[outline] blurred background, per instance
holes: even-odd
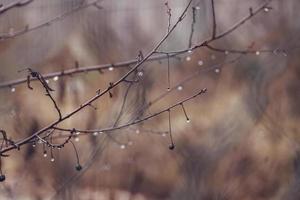
[[[59,127],[82,129],[100,129],[124,124],[131,120],[156,113],[204,88],[208,89],[207,93],[183,104],[190,120],[188,124],[180,106],[171,111],[172,134],[176,147],[173,151],[169,151],[168,112],[134,126],[106,133],[83,135],[74,140],[83,170],[75,171],[76,158],[73,148],[68,144],[62,149],[53,151],[55,162],[50,162],[50,156],[43,158],[43,144],[22,146],[20,151],[12,150],[9,158],[2,158],[2,170],[7,180],[0,184],[0,199],[70,199],[153,200],[168,199],[235,200],[300,199],[300,173],[299,138],[300,100],[299,36],[300,30],[299,2],[295,0],[284,1],[274,0],[270,3],[271,8],[262,12],[229,35],[213,43],[217,48],[246,50],[250,45],[254,49],[270,49],[275,51],[242,55],[212,51],[204,47],[169,59],[172,91],[167,93],[167,60],[148,62],[140,67],[139,82],[129,87],[125,82],[112,90],[113,98],[105,95],[93,104],[97,109],[89,107],[62,123]],[[18,71],[29,67],[43,74],[73,68],[76,62],[82,67],[136,59],[139,51],[147,54],[167,32],[168,20],[166,0],[103,0],[96,6],[86,7],[43,27],[0,42],[0,83],[26,77],[27,73]],[[16,141],[31,135],[58,118],[51,102],[38,82],[32,82],[32,91],[24,84],[0,90],[0,129],[5,129],[9,137]],[[53,94],[62,112],[69,113],[95,94],[97,89],[104,90],[112,82],[117,80],[133,66],[69,76],[49,79],[49,85],[55,90]],[[10,9],[0,15],[0,34],[11,33],[38,25],[82,5],[82,0],[35,0],[27,5]],[[215,0],[217,32],[223,32],[249,14],[249,7],[255,8],[265,1]],[[199,44],[211,35],[212,21],[211,5],[209,0],[194,0],[192,6],[196,8],[192,45]],[[161,47],[161,51],[174,51],[188,48],[193,16],[191,7],[185,18]],[[168,0],[171,11],[171,24],[175,23],[187,4],[187,0]],[[0,4],[6,5],[14,0],[0,0]],[[285,49],[284,53],[275,49]],[[128,100],[124,103],[126,92]]]

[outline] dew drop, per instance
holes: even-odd
[[[177,87],[177,89],[178,91],[182,91],[183,89],[183,85],[182,87],[181,85]]]
[[[113,67],[109,67],[108,69],[109,71],[113,71],[115,69]]]
[[[201,66],[205,63],[201,60],[199,60],[198,63],[199,66]]]
[[[162,137],[166,137],[166,135],[168,134],[164,133],[163,132]]]
[[[187,56],[186,59],[186,61],[191,61],[191,57],[189,56]]]
[[[261,54],[259,53],[261,52],[257,51],[255,53],[257,56]]]
[[[53,158],[52,157],[50,161],[53,162],[56,160]]]
[[[75,140],[75,142],[79,142],[80,138],[79,140],[79,137],[76,137]]]
[[[186,122],[189,123],[190,123],[190,119],[187,119]]]
[[[49,80],[45,80],[47,81],[45,82],[49,84],[50,81]]]
[[[134,132],[136,132],[136,134],[140,134],[140,130],[138,129]]]
[[[215,73],[220,73],[220,69],[216,68],[218,69],[215,69]]]
[[[44,157],[46,158],[47,157],[47,153],[44,153],[43,156]]]
[[[98,136],[99,133],[98,132],[94,132],[93,135],[94,136]]]
[[[192,49],[189,49],[188,52],[189,53],[191,54],[193,52]]]
[[[13,94],[16,90],[17,89],[13,87],[12,89],[11,87],[11,91]]]
[[[141,71],[140,71],[136,74],[141,77],[145,74]]]
[[[133,144],[132,140],[131,142],[130,140],[128,143],[129,146],[132,146]]]
[[[264,10],[265,12],[269,12],[271,10],[267,7],[265,7]]]
[[[224,53],[226,54],[224,55],[228,55],[229,53],[230,52],[226,50]]]
[[[54,76],[56,77],[53,77],[53,81],[58,81],[59,77],[58,76]]]
[[[123,144],[121,145],[120,146],[121,149],[125,149],[127,147]]]

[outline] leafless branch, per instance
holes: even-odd
[[[0,14],[2,14],[7,11],[13,8],[17,7],[21,7],[26,5],[34,1],[32,0],[16,0],[18,1],[10,2],[10,3],[6,5],[0,4]]]
[[[33,89],[30,85],[30,77],[35,78],[41,83],[45,90],[46,94],[51,100],[55,108],[58,113],[59,117],[59,121],[62,117],[62,115],[60,110],[55,100],[51,94],[50,92],[54,91],[48,84],[44,77],[38,72],[33,70],[34,69],[28,68],[29,74],[30,76],[26,76],[28,77],[27,78],[28,88],[32,90]]]
[[[207,91],[206,87],[205,89],[201,89],[200,91],[193,95],[174,104],[160,111],[153,114],[137,120],[135,120],[132,122],[127,123],[119,126],[101,129],[85,130],[76,129],[76,131],[80,133],[79,135],[92,133],[97,132],[101,132],[105,133],[106,132],[111,132],[120,129],[126,128],[130,126],[132,126],[153,118],[162,114],[176,107],[197,97],[202,94],[206,93]],[[61,131],[70,132],[72,129],[63,128],[57,127],[56,127],[53,129]]]
[[[83,3],[72,9],[63,13],[63,14],[57,16],[51,19],[31,27],[28,25],[26,26],[21,30],[16,31],[12,33],[4,33],[0,34],[0,41],[4,41],[5,40],[14,38],[27,33],[32,32],[41,28],[44,27],[52,25],[54,23],[62,20],[68,16],[73,14],[83,9],[88,7],[97,5],[97,3],[101,0],[93,0],[95,1],[87,2],[89,1],[84,1]]]
[[[217,25],[216,21],[215,8],[214,0],[211,0],[212,12],[213,23],[212,30],[212,39],[215,39],[216,37],[216,33]]]
[[[145,56],[143,60],[138,63],[131,69],[118,80],[110,85],[108,88],[103,91],[98,93],[93,97],[83,104],[71,112],[60,119],[55,121],[28,137],[21,140],[15,143],[19,146],[21,146],[27,143],[44,132],[50,129],[52,129],[60,123],[64,121],[80,111],[99,98],[121,83],[131,74],[135,71],[147,60],[153,55],[169,36],[177,26],[183,19],[186,13],[192,2],[192,0],[190,0],[175,24],[171,27],[170,31],[164,36],[152,50]],[[3,149],[2,148],[0,153],[4,153],[13,149],[15,149],[15,146],[10,146],[8,147]]]
[[[191,30],[189,38],[189,41],[188,48],[191,48],[192,46],[192,42],[195,29],[196,17],[197,9],[196,7],[192,7],[192,17]]]

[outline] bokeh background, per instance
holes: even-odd
[[[282,199],[295,200],[300,198],[300,159],[299,155],[300,83],[299,52],[300,17],[298,0],[272,0],[270,12],[262,12],[228,36],[212,44],[218,47],[228,49],[245,49],[251,45],[255,49],[285,49],[285,53],[271,53],[249,54],[241,56],[237,62],[226,63],[240,55],[215,52],[204,48],[170,59],[171,86],[179,86],[144,110],[144,106],[166,92],[167,84],[167,64],[166,60],[145,63],[140,69],[143,74],[138,84],[133,84],[118,124],[122,124],[137,117],[155,113],[193,94],[203,88],[208,88],[207,93],[184,104],[191,122],[187,124],[182,108],[178,107],[171,111],[172,131],[176,147],[174,151],[169,150],[168,124],[168,113],[164,114],[138,125],[104,134],[82,136],[75,142],[83,169],[80,173],[75,170],[76,160],[74,152],[70,144],[60,150],[54,150],[55,162],[50,162],[50,157],[44,158],[42,145],[25,145],[18,151],[10,151],[10,158],[2,158],[2,170],[8,179],[0,185],[0,199],[82,199],[138,200],[150,199],[253,200]],[[102,10],[92,6],[74,13],[50,25],[5,41],[0,41],[0,82],[26,77],[27,73],[17,71],[29,67],[43,73],[47,73],[75,67],[76,60],[81,67],[136,59],[140,50],[146,55],[167,32],[168,18],[164,0],[104,0],[100,3]],[[25,84],[10,88],[0,89],[0,128],[5,130],[12,139],[18,140],[32,134],[56,119],[57,115],[50,100],[44,94],[43,88],[36,81],[31,92]],[[111,81],[116,80],[128,71],[129,66],[109,71],[84,73],[55,80],[49,78],[49,85],[55,89],[54,95],[63,113],[68,113],[92,96],[98,88],[105,89]],[[81,0],[35,0],[26,6],[12,9],[0,15],[0,34],[22,30],[26,25],[30,27],[50,19],[80,5]],[[122,84],[113,90],[113,98],[105,96],[92,105],[98,109],[88,108],[63,123],[60,127],[84,129],[105,128],[113,125],[120,111],[127,85]],[[215,0],[218,32],[224,31],[249,13],[249,8],[259,6],[264,1]],[[192,43],[196,45],[211,35],[212,19],[210,0],[194,0],[191,6],[197,6],[195,29]],[[192,19],[192,9],[189,9],[186,17],[162,46],[162,51],[174,51],[188,48]],[[172,15],[171,22],[175,22],[187,4],[186,0],[168,0]],[[180,84],[184,79],[196,74],[190,81]],[[5,5],[13,0],[0,0],[1,4]],[[216,69],[215,64],[221,64]]]

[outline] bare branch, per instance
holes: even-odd
[[[216,21],[215,8],[214,0],[211,0],[212,12],[213,21],[212,32],[212,39],[215,39],[216,37],[216,33],[217,25]]]
[[[186,13],[192,2],[192,0],[190,0],[177,21],[172,27],[170,30],[157,44],[144,58],[143,60],[138,63],[131,69],[118,80],[109,87],[103,91],[98,93],[97,95],[93,97],[83,104],[71,112],[60,119],[56,121],[55,121],[28,137],[21,140],[16,143],[19,146],[23,145],[31,141],[32,139],[46,131],[50,129],[53,129],[55,126],[69,118],[83,109],[93,102],[98,99],[102,96],[107,93],[112,89],[117,86],[121,83],[131,74],[135,71],[147,60],[153,55],[169,36],[177,26],[183,19]],[[15,149],[15,146],[11,146],[0,150],[2,151],[0,152],[2,153]]]
[[[17,7],[21,7],[26,5],[34,1],[32,0],[20,0],[12,2],[7,5],[5,5],[1,4],[0,7],[0,14],[2,14],[7,11],[13,8]]]
[[[0,34],[0,41],[4,41],[5,40],[14,38],[27,33],[32,32],[39,29],[43,27],[49,26],[58,21],[60,21],[67,17],[68,16],[73,14],[83,9],[91,6],[95,6],[97,2],[101,1],[99,0],[93,0],[95,1],[87,2],[89,1],[84,1],[83,3],[76,7],[70,10],[65,12],[62,14],[55,17],[51,19],[36,25],[31,27],[28,25],[26,26],[21,30],[11,33],[6,33]]]

